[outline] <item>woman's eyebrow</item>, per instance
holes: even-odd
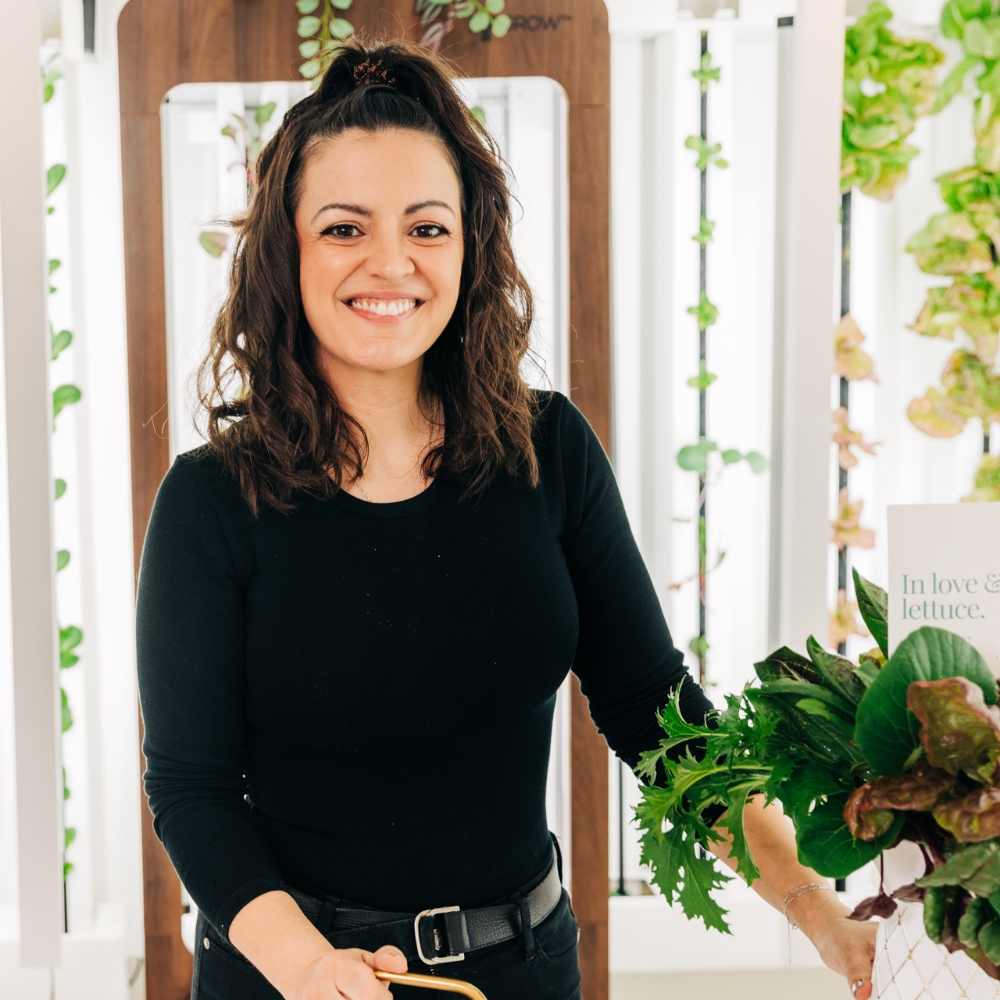
[[[316,218],[325,211],[334,209],[341,210],[368,217],[372,216],[373,212],[360,206],[344,203],[331,203],[324,206],[316,212],[310,221],[315,222]]]
[[[426,208],[433,207],[440,207],[450,212],[453,216],[457,218],[456,214],[452,208],[445,202],[437,200],[429,200],[411,205],[405,209],[404,215],[408,216],[416,213]]]

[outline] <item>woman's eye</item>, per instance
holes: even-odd
[[[448,232],[443,226],[435,224],[424,224],[416,226],[410,234],[422,239],[430,239],[440,237],[448,234]]]
[[[339,239],[350,239],[361,235],[361,231],[355,224],[349,223],[342,223],[329,226],[322,231],[321,236],[332,236]]]

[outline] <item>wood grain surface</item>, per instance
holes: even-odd
[[[134,542],[136,571],[153,499],[169,464],[168,419],[186,419],[168,412],[164,248],[160,127],[160,106],[171,87],[188,82],[251,82],[298,79],[297,12],[292,0],[129,0],[119,19],[119,46]],[[604,0],[507,0],[514,27],[503,40],[472,35],[462,21],[445,38],[440,52],[468,77],[548,76],[564,86],[569,106],[571,394],[609,451],[611,442],[609,202],[610,44]],[[572,899],[580,926],[584,1000],[607,1000],[608,831],[607,826],[607,749],[590,718],[585,700],[575,684],[571,708],[572,854]],[[180,885],[152,828],[147,805],[143,812],[143,855],[148,1000],[184,1000],[190,991],[191,959],[180,941]],[[411,0],[355,0],[348,17],[368,38],[404,37],[417,41],[422,33]]]

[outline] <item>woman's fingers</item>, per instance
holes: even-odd
[[[403,953],[397,947],[388,945],[382,947],[374,953],[364,952],[365,962],[373,969],[383,971],[399,973],[405,973],[408,968],[408,963]]]
[[[312,979],[303,993],[302,1000],[391,1000],[391,991],[373,975],[375,955],[360,949],[342,949],[328,953],[316,967]]]
[[[852,994],[856,1000],[870,1000],[872,992],[872,983],[870,978],[870,974],[858,973],[848,977]]]

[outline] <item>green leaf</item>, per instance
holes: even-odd
[[[224,232],[212,230],[204,230],[199,233],[198,240],[201,247],[211,256],[217,259],[222,257],[229,245],[229,235]],[[306,78],[310,78],[303,70],[308,64],[303,64],[300,70]],[[317,63],[317,72],[319,64]]]
[[[849,735],[853,732],[851,724],[832,711],[822,702],[813,698],[805,698],[796,702],[796,707],[810,715],[825,719],[841,728]]]
[[[1000,56],[1000,46],[996,35],[988,29],[982,20],[977,17],[966,22],[963,34],[963,46],[967,54],[993,60]]]
[[[862,577],[856,570],[852,570],[859,610],[862,618],[882,652],[883,656],[888,656],[888,638],[887,631],[888,599],[886,591]]]
[[[512,22],[511,18],[505,14],[501,14],[494,19],[491,30],[494,37],[501,38],[506,36],[510,29]]]
[[[715,222],[708,219],[703,215],[700,220],[698,235],[692,236],[692,240],[704,246],[712,241],[715,226]]]
[[[274,113],[277,103],[272,101],[262,105],[258,106],[255,112],[255,120],[258,126],[262,126],[268,122]]]
[[[308,59],[316,55],[319,51],[320,47],[320,43],[318,39],[309,39],[299,44],[299,52],[302,57]]]
[[[750,451],[743,456],[745,460],[755,474],[762,474],[768,467],[768,461],[766,457],[757,451]]]
[[[320,6],[320,0],[297,0],[296,6],[300,14],[305,15],[311,14]]]
[[[322,22],[319,17],[311,16],[305,16],[300,18],[298,23],[297,30],[299,37],[305,38],[313,36],[320,30]]]
[[[728,449],[721,452],[721,457],[723,461],[724,465],[730,465],[739,462],[743,456],[737,449]]]
[[[719,888],[731,879],[718,870],[713,859],[699,858],[696,853],[696,840],[682,826],[675,826],[666,832],[648,831],[642,836],[642,861],[653,869],[653,881],[660,889],[669,903],[679,902],[688,919],[701,918],[706,927],[729,933],[725,918],[726,913],[710,895],[712,889]]]
[[[61,732],[65,733],[73,726],[73,716],[69,704],[68,697],[64,689],[60,689],[61,701]]]
[[[351,7],[353,0],[332,0],[332,5],[335,9],[342,10],[346,10]]]
[[[71,554],[69,550],[61,549],[56,552],[56,568],[58,573],[68,566],[71,558]]]
[[[978,897],[970,900],[965,912],[959,922],[958,931],[959,940],[968,947],[973,947],[978,944],[978,937],[981,927],[997,916],[987,898]]]
[[[330,31],[333,37],[339,40],[342,40],[350,36],[354,33],[353,25],[347,20],[340,18],[333,18],[330,23]]]
[[[703,360],[700,364],[700,374],[687,380],[688,385],[701,391],[706,390],[717,378],[717,376],[707,371],[706,363]]]
[[[817,807],[798,824],[797,834],[799,859],[802,863],[828,878],[845,878],[877,857],[896,840],[904,822],[903,813],[897,813],[892,826],[882,837],[870,842],[857,839],[852,836],[845,823],[843,813],[848,797],[847,793],[830,797]]]
[[[697,318],[699,327],[702,332],[710,326],[717,322],[719,312],[717,308],[709,299],[706,292],[702,290],[699,305],[688,307],[687,312]]]
[[[713,161],[713,165],[720,169],[727,169],[729,165],[729,161],[724,158],[720,157],[716,157]]]
[[[802,823],[808,816],[817,800],[844,793],[849,790],[844,788],[844,780],[850,781],[850,776],[838,779],[825,768],[815,764],[806,764],[795,769],[786,782],[782,785],[781,800],[783,808],[796,826]]]
[[[760,681],[767,681],[781,679],[803,680],[812,683],[822,683],[822,676],[811,661],[787,647],[782,647],[769,655],[766,659],[755,664],[755,671]]]
[[[48,262],[48,272],[50,276],[57,270],[61,267],[61,261],[58,259],[50,259]]]
[[[696,445],[683,446],[678,452],[676,460],[679,467],[686,471],[694,471],[704,475],[707,471],[707,457],[710,452],[717,450],[717,445],[713,441],[703,440]]]
[[[763,694],[787,694],[794,695],[798,698],[812,698],[818,700],[839,713],[845,721],[852,722],[854,715],[854,707],[844,696],[821,685],[800,681],[780,679],[762,682],[760,689]]]
[[[960,886],[979,896],[988,896],[1000,890],[1000,844],[993,840],[967,846],[951,855],[944,864],[940,865],[928,874],[917,880],[916,885],[923,887]]]
[[[503,10],[505,5],[504,0],[486,0],[485,5],[488,12],[492,15],[499,15]]]
[[[69,626],[60,630],[60,669],[67,669],[79,662],[79,656],[74,652],[83,640],[83,631],[76,626]]]
[[[55,499],[58,500],[65,494],[67,487],[66,481],[58,477],[55,481]]]
[[[59,163],[52,165],[48,170],[46,175],[47,193],[49,197],[59,186],[63,181],[66,175],[66,165]]]
[[[871,683],[857,708],[855,739],[868,762],[878,775],[899,774],[913,750],[920,745],[918,719],[907,709],[907,690],[914,681],[938,680],[962,675],[982,687],[986,704],[995,704],[997,700],[997,685],[982,657],[968,642],[953,633],[930,627],[923,627],[908,636]]]
[[[729,803],[726,812],[716,825],[728,830],[732,838],[731,854],[737,861],[737,873],[743,876],[748,886],[761,875],[754,860],[745,836],[743,816],[748,797],[760,791],[759,781],[752,780],[737,784],[731,784],[728,788]]]
[[[72,341],[72,333],[68,330],[62,330],[57,334],[51,334],[51,360],[56,360],[63,350],[67,349],[70,345]]]
[[[456,17],[463,19],[471,16],[476,10],[476,6],[471,1],[459,7],[456,11]]]
[[[76,838],[76,831],[74,827],[64,827],[64,849],[68,849],[74,842]]]
[[[310,60],[300,65],[299,71],[303,78],[308,79],[314,79],[320,72],[323,64],[318,60]],[[213,256],[221,256],[221,254],[213,254]]]
[[[977,936],[978,944],[994,964],[1000,962],[1000,921],[993,919],[981,927]]]
[[[972,56],[966,56],[952,69],[938,88],[936,99],[930,114],[936,114],[945,108],[958,93],[962,90],[966,76],[976,66],[981,64],[981,60]]]
[[[807,640],[807,650],[812,661],[826,682],[827,686],[855,705],[859,703],[867,688],[855,676],[855,666],[850,660],[825,650],[812,635]]]
[[[67,405],[71,405],[79,402],[82,397],[81,391],[77,386],[70,384],[65,384],[56,388],[52,393],[53,413],[53,418],[56,418]]]
[[[477,11],[471,18],[469,22],[469,31],[476,33],[481,32],[489,28],[491,20],[490,15],[484,11]]]

